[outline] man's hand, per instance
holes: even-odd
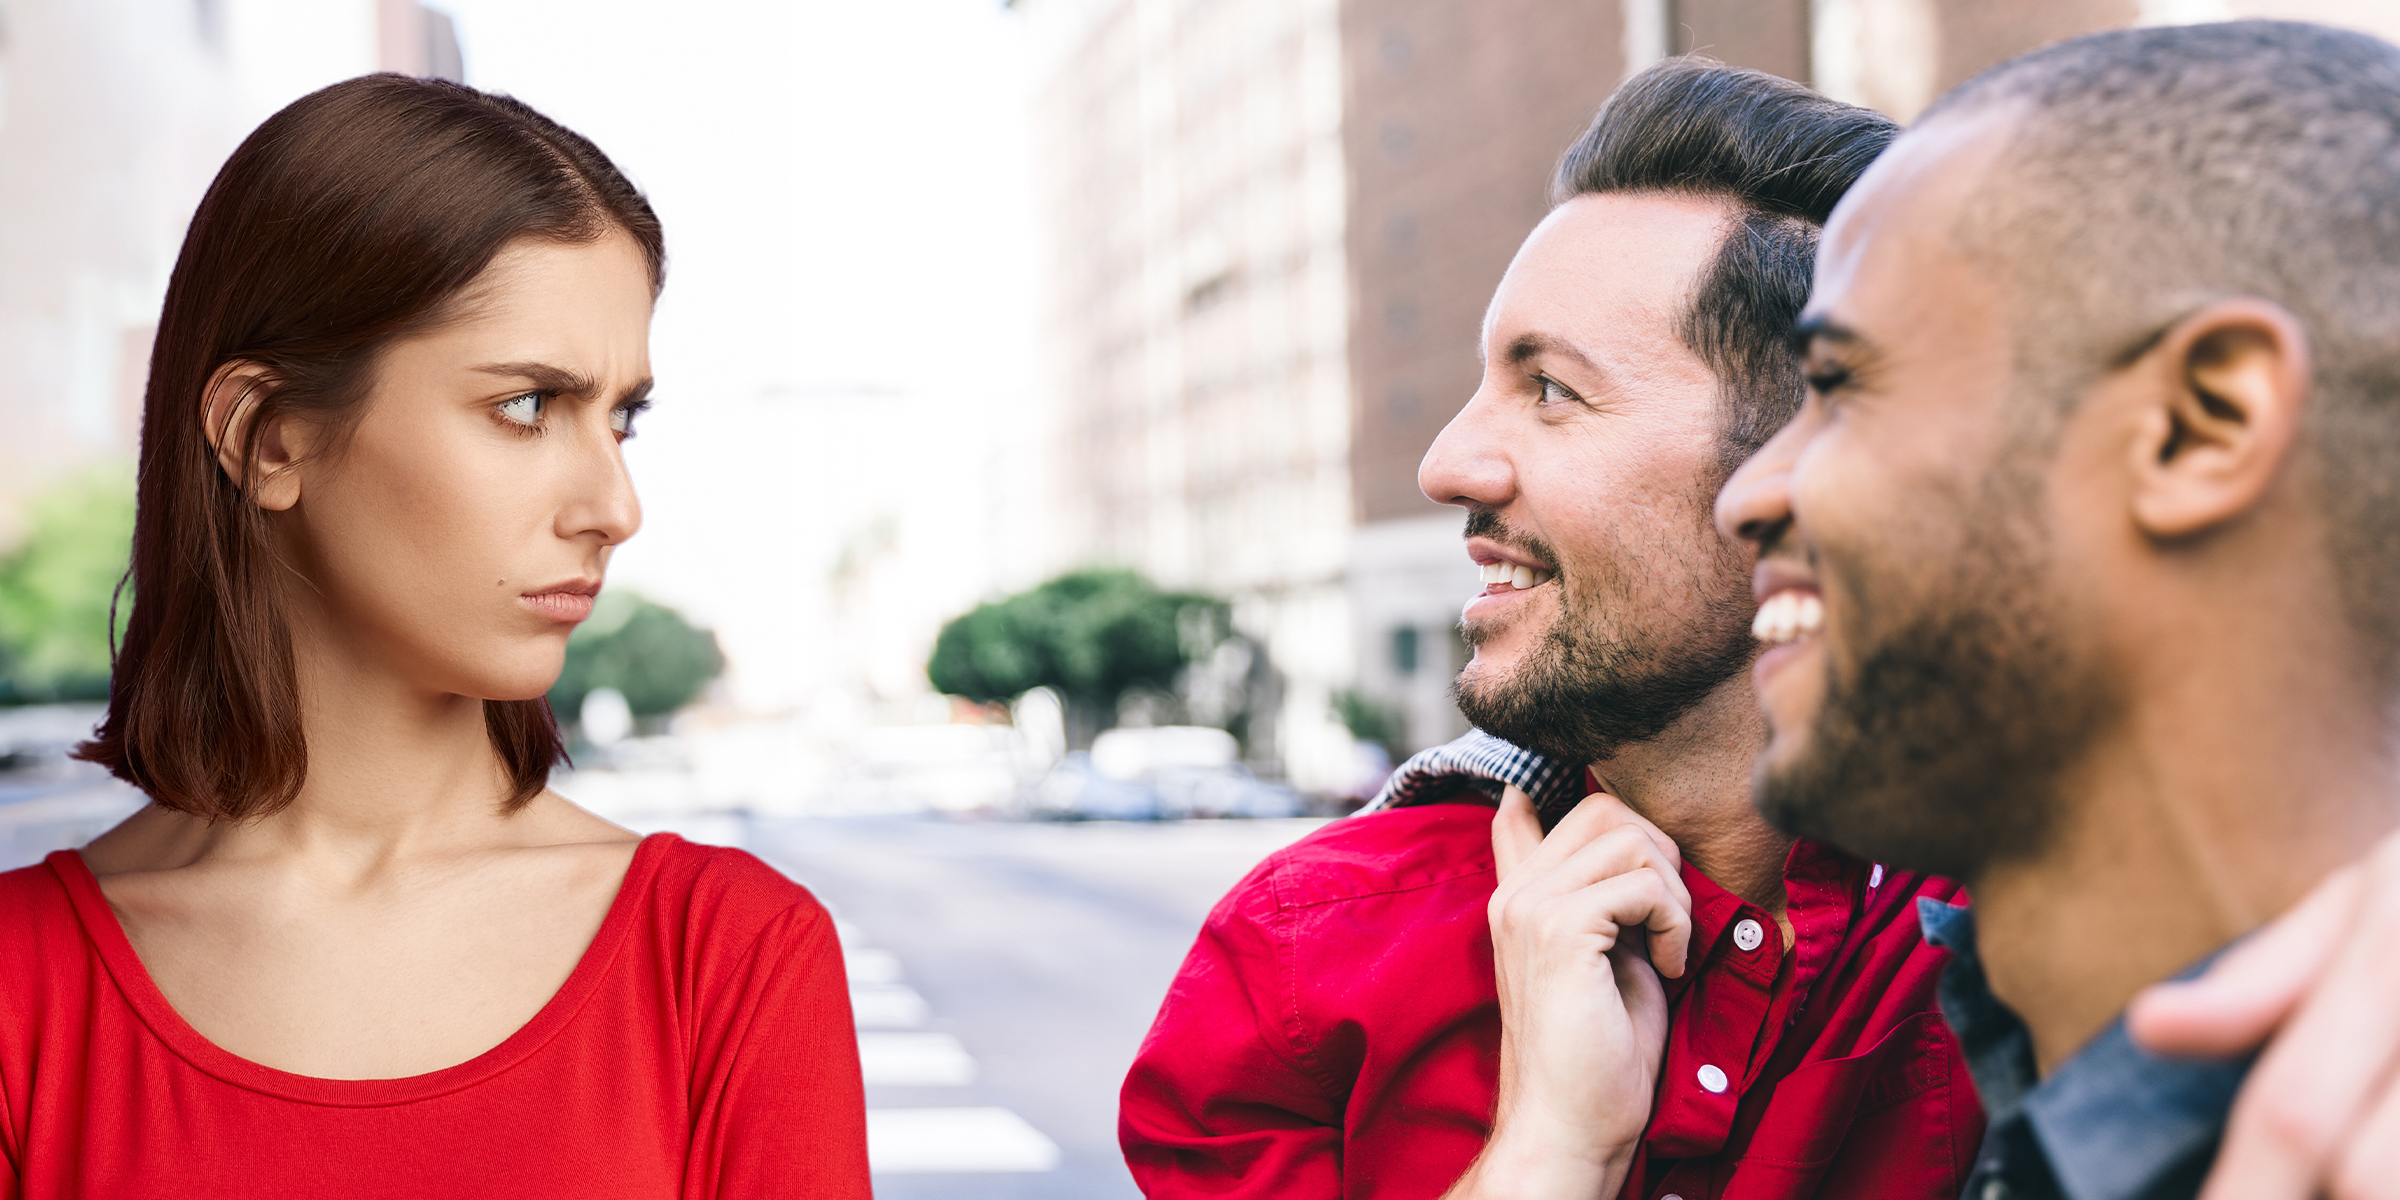
[[[2222,1057],[2268,1045],[2241,1090],[2202,1200],[2393,1200],[2400,1197],[2400,939],[2400,834],[2394,834],[2366,861],[2330,877],[2295,908],[2232,949],[2197,980],[2156,985],[2138,996],[2128,1010],[2129,1033],[2154,1052]]]
[[[1649,1114],[1666,1032],[1666,1004],[1658,973],[1682,975],[1691,937],[1690,896],[1680,880],[1677,847],[1654,826],[1610,795],[1591,794],[1545,838],[1527,794],[1509,787],[1493,824],[1493,840],[1500,881],[1489,907],[1503,1025],[1499,1098],[1493,1135],[1476,1162],[1447,1195],[1450,1200],[1488,1196],[1527,1200],[1603,1200],[1619,1191]]]

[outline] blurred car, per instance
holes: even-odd
[[[1238,759],[1238,742],[1223,730],[1189,725],[1110,730],[1097,737],[1092,750],[1068,753],[1030,789],[1026,806],[1030,815],[1041,818],[1139,820],[1220,817],[1291,817],[1303,812],[1303,799],[1289,788],[1259,780]]]

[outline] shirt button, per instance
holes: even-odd
[[[1673,1193],[1667,1193],[1658,1198],[1661,1200],[1684,1200],[1680,1195]]]
[[[1713,1094],[1720,1094],[1726,1091],[1729,1081],[1725,1072],[1714,1064],[1708,1064],[1700,1067],[1697,1072],[1698,1081],[1703,1088]]]
[[[1763,929],[1760,923],[1753,919],[1744,919],[1737,924],[1734,930],[1734,941],[1738,948],[1745,952],[1757,949],[1764,940]]]

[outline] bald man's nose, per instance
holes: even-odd
[[[1760,543],[1791,519],[1790,471],[1798,439],[1785,436],[1791,432],[1789,426],[1740,467],[1722,488],[1715,504],[1716,523],[1725,536]]]

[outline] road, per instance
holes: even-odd
[[[896,1077],[872,1030],[862,1030],[872,1112],[972,1108],[1011,1112],[1056,1146],[1054,1170],[905,1172],[907,1127],[879,1126],[877,1194],[889,1200],[1040,1197],[1044,1200],[1124,1200],[1138,1195],[1116,1149],[1116,1091],[1164,991],[1211,904],[1260,858],[1322,823],[1315,821],[1041,824],[875,819],[758,822],[748,828],[748,846],[814,889],[848,927],[855,988],[876,989],[880,972],[924,998],[922,1024],[899,1036],[949,1035],[973,1062],[971,1082],[912,1086],[876,1081]],[[992,1160],[1039,1166],[1039,1148],[1000,1124],[990,1135]],[[868,989],[860,1014],[871,1024],[878,994]]]

